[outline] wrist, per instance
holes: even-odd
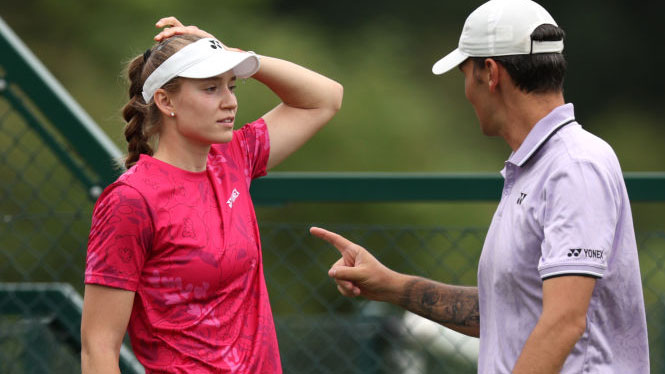
[[[384,297],[382,301],[388,302],[392,304],[399,305],[404,298],[405,286],[407,284],[410,277],[409,275],[402,274],[387,268],[387,272],[383,282],[384,286],[384,292],[381,293]]]

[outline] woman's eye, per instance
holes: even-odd
[[[234,92],[236,88],[236,87],[234,84],[233,86],[229,86],[229,90],[232,92]]]
[[[217,86],[209,86],[211,87],[207,87],[205,90],[209,92],[214,92],[217,88]]]

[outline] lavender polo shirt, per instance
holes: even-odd
[[[570,275],[592,276],[597,278],[587,314],[586,330],[569,355],[561,373],[643,374],[649,372],[649,362],[645,311],[637,252],[630,205],[619,163],[611,147],[601,139],[584,130],[574,119],[573,104],[566,104],[555,109],[535,125],[518,150],[511,155],[501,173],[505,179],[502,197],[489,229],[479,262],[478,281],[480,312],[480,347],[478,372],[482,374],[510,373],[542,312],[542,281],[552,277]]]

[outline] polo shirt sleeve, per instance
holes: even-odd
[[[544,217],[544,237],[538,269],[542,279],[563,275],[584,275],[602,278],[606,269],[615,233],[620,208],[612,176],[603,168],[588,161],[574,160],[552,173],[545,184],[544,195],[545,204]]]
[[[248,172],[248,176],[253,179],[263,176],[267,174],[267,164],[270,151],[270,140],[268,130],[265,122],[262,118],[247,124],[238,130],[234,136],[241,135],[240,143],[244,148],[247,159],[247,164],[249,168]]]
[[[108,187],[97,201],[93,213],[91,228],[89,236],[85,275],[85,284],[95,284],[132,291],[137,291],[140,276],[145,261],[152,244],[153,232],[152,220],[146,203],[142,195],[132,187],[121,184],[116,184]]]

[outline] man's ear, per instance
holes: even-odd
[[[169,117],[171,116],[171,113],[175,113],[175,107],[172,98],[164,89],[160,88],[155,91],[154,97],[154,101],[157,106],[164,116]]]
[[[498,63],[494,60],[488,57],[485,61],[485,70],[487,74],[487,80],[489,87],[490,92],[495,92],[499,83],[502,73]]]

